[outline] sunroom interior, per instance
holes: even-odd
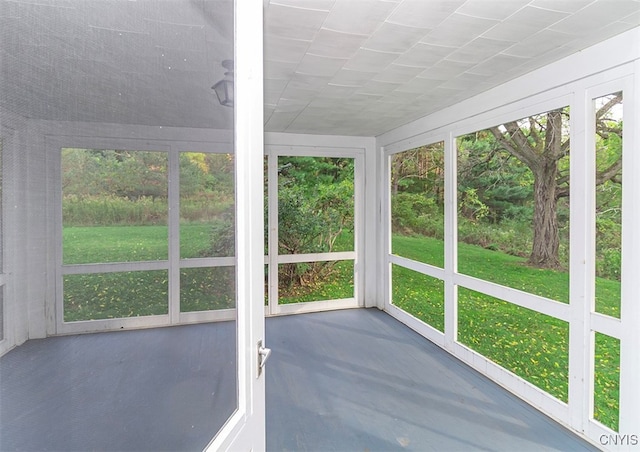
[[[640,171],[640,33],[640,2],[633,0],[271,0],[235,3],[231,0],[152,1],[0,0],[0,226],[0,449],[203,449],[245,401],[243,382],[244,334],[273,348],[273,375],[266,393],[294,393],[297,383],[282,356],[304,354],[310,368],[327,359],[326,374],[340,375],[341,349],[373,354],[345,378],[354,387],[367,384],[368,362],[382,353],[406,355],[408,343],[453,357],[460,381],[479,376],[575,437],[575,447],[634,448],[640,443],[640,302],[640,242],[632,233],[640,228],[640,181],[628,176]],[[461,432],[452,424],[448,442],[431,431],[418,439],[398,434],[387,444],[372,412],[363,417],[364,433],[347,444],[321,442],[332,434],[328,423],[324,435],[302,435],[269,433],[285,406],[280,400],[267,407],[267,443],[270,449],[435,449],[481,447],[512,450],[515,443],[485,443],[491,429]],[[261,27],[243,28],[242,17],[259,16]],[[353,347],[352,330],[360,328],[363,348]],[[316,416],[319,401],[297,400]],[[309,339],[325,326],[322,344]],[[411,365],[428,367],[430,362],[410,357]],[[137,427],[127,422],[156,413]],[[409,399],[415,394],[409,383],[401,389]],[[456,380],[435,372],[428,378]],[[109,380],[110,388],[91,386]]]

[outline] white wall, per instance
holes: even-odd
[[[640,333],[640,304],[636,301],[640,288],[640,240],[632,232],[640,230],[640,184],[634,175],[640,173],[640,159],[637,152],[640,147],[640,30],[639,27],[462,102],[377,137],[376,145],[384,174],[388,171],[388,157],[391,153],[410,149],[444,139],[446,152],[445,177],[445,266],[443,279],[445,284],[445,334],[438,332],[390,304],[387,284],[380,294],[389,312],[454,355],[556,419],[600,445],[611,446],[611,436],[617,434],[592,419],[593,335],[595,331],[621,339],[620,406],[620,435],[634,435],[640,439]],[[516,293],[494,284],[473,281],[457,272],[457,210],[454,137],[570,104],[572,156],[571,212],[570,305]],[[457,286],[464,286],[567,321],[570,329],[569,362],[569,403],[565,404],[470,349],[457,342]],[[591,174],[595,135],[590,128],[592,98],[617,91],[624,90],[624,136],[623,235],[622,320],[595,313],[593,306],[595,236],[593,181]],[[384,209],[385,248],[381,265],[385,282],[389,277],[390,250],[388,246],[388,175],[381,184],[380,196],[387,199]],[[634,447],[628,439],[624,447]]]
[[[3,140],[3,157],[2,161],[3,181],[3,244],[3,269],[2,282],[5,286],[4,307],[4,340],[0,341],[0,355],[27,340],[28,336],[28,313],[25,302],[26,296],[26,270],[28,266],[27,256],[20,249],[20,245],[27,243],[26,231],[18,225],[26,220],[26,211],[22,208],[25,204],[27,176],[26,174],[27,156],[24,151],[26,138],[26,122],[24,118],[0,109],[0,135]]]

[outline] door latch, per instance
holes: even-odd
[[[265,365],[271,353],[271,349],[264,347],[262,338],[261,340],[259,340],[257,345],[258,351],[258,377],[260,376]]]

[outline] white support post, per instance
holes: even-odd
[[[444,162],[445,182],[444,205],[445,210],[444,217],[445,254],[444,259],[445,266],[444,289],[444,316],[445,348],[453,351],[457,338],[458,322],[457,287],[454,283],[454,276],[457,271],[457,153],[455,138],[452,133],[448,133],[444,145]]]
[[[570,137],[572,151],[570,161],[570,235],[571,239],[570,256],[570,311],[569,334],[569,379],[568,394],[570,425],[578,431],[584,431],[593,405],[592,397],[593,377],[593,343],[589,320],[593,307],[594,293],[594,253],[595,241],[593,216],[595,212],[594,186],[595,182],[595,128],[593,104],[584,90],[580,90],[574,95],[570,108]]]
[[[278,287],[279,283],[278,276],[278,233],[279,235],[278,223],[278,155],[274,152],[270,151],[267,155],[268,161],[268,261],[269,259],[268,293],[269,315],[275,315],[278,310]]]
[[[622,323],[620,371],[620,414],[619,431],[621,435],[635,435],[635,446],[640,440],[640,386],[639,382],[640,368],[640,303],[638,297],[640,293],[640,279],[637,274],[640,267],[640,237],[637,232],[640,228],[640,176],[640,156],[638,152],[640,145],[640,60],[636,60],[633,78],[625,85],[623,111],[624,116],[622,212],[622,270],[621,319]]]

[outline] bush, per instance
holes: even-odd
[[[442,211],[433,198],[423,193],[413,193],[401,192],[392,196],[391,208],[392,222],[392,227],[395,232],[423,235],[440,239],[444,239],[444,219]]]
[[[63,226],[99,226],[126,225],[154,225],[167,224],[168,218],[168,207],[166,199],[154,199],[150,197],[143,197],[133,200],[112,195],[108,196],[101,195],[97,196],[80,197],[73,195],[68,195],[63,198],[62,206],[63,210]]]

